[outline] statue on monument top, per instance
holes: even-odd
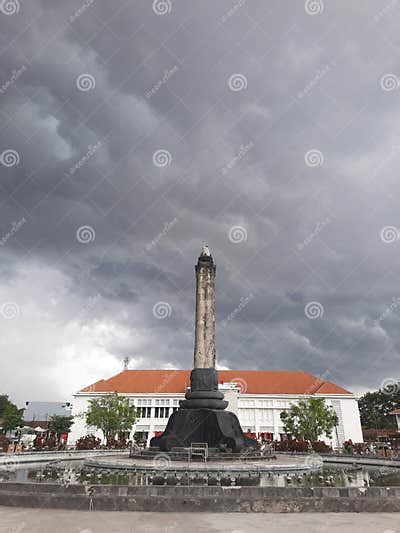
[[[202,250],[200,256],[211,256],[211,254],[209,248],[207,244],[204,244],[202,248]]]

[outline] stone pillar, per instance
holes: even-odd
[[[215,282],[216,266],[207,246],[204,246],[198,260],[196,267],[196,303],[195,326],[194,367],[195,368],[215,368],[216,355],[215,344]]]
[[[244,435],[237,416],[233,413],[225,410],[229,403],[224,400],[224,395],[218,388],[218,373],[215,367],[216,358],[215,343],[215,299],[214,288],[216,268],[208,248],[204,245],[196,266],[196,306],[195,331],[194,367],[191,373],[191,389],[185,395],[185,400],[180,401],[180,408],[172,414],[162,435],[151,439],[150,446],[165,451],[178,447],[188,447],[193,443],[207,443],[209,447],[237,452],[245,448],[259,448],[258,443]]]
[[[229,403],[223,400],[224,396],[222,392],[218,390],[218,373],[215,367],[216,358],[215,341],[215,280],[216,266],[206,244],[202,250],[195,268],[196,272],[196,300],[195,323],[194,367],[191,373],[191,391],[185,394],[186,399],[180,402],[180,407],[184,409],[197,409],[201,408],[216,409],[225,409]]]

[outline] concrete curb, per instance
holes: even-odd
[[[313,467],[305,462],[297,464],[281,464],[265,466],[248,464],[238,465],[233,465],[222,464],[217,466],[210,461],[206,463],[177,464],[162,467],[162,472],[201,472],[208,473],[208,472],[235,473],[294,473],[298,472],[311,471]],[[150,460],[147,465],[136,464],[132,460],[132,464],[118,463],[111,463],[92,460],[89,459],[84,462],[84,467],[108,470],[115,470],[123,472],[151,472],[159,470]]]
[[[394,459],[355,455],[349,455],[343,454],[339,455],[335,454],[316,454],[326,463],[350,464],[351,465],[356,464],[364,466],[383,466],[396,468],[400,468],[400,459]],[[278,458],[280,455],[285,456],[299,457],[306,456],[312,457],[313,454],[298,452],[275,452]]]
[[[98,485],[92,486],[72,485],[66,488],[56,484],[12,483],[0,483],[0,505],[19,507],[68,509],[81,510],[165,512],[272,512],[276,513],[299,512],[400,512],[400,487],[338,488],[331,487],[319,488],[247,487],[177,486],[173,487],[157,486],[130,486]]]
[[[110,456],[115,455],[123,456],[128,454],[128,450],[87,450],[77,451],[34,452],[28,452],[1,454],[0,457],[0,466],[13,464],[14,465],[29,463],[33,463],[48,462],[56,460],[64,461],[83,460],[92,457]]]

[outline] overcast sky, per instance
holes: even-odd
[[[304,369],[360,393],[400,378],[400,213],[399,206],[400,178],[400,1],[212,0],[68,0],[2,0],[0,14],[0,389],[20,403],[30,400],[65,400],[82,387],[123,370],[123,358],[130,357],[130,368],[191,368],[193,358],[194,266],[204,241],[209,245],[217,266],[217,355],[220,368],[245,369]]]

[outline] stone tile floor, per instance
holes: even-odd
[[[168,513],[95,512],[0,507],[0,533],[136,533],[168,532],[185,533],[249,533],[267,531],[271,533],[286,533],[292,530],[298,533],[400,533],[400,514],[357,514],[349,513],[267,514],[250,514]]]
[[[167,467],[179,469],[208,470],[211,468],[216,468],[222,470],[231,470],[229,469],[248,471],[250,467],[268,470],[269,471],[293,469],[306,469],[310,468],[310,460],[304,457],[280,456],[275,460],[265,461],[262,460],[258,461],[254,460],[238,461],[231,462],[223,461],[210,460],[205,463],[200,461],[195,461],[190,464],[186,461],[169,461],[168,456],[160,452],[157,459],[142,459],[113,456],[96,458],[91,458],[86,461],[86,465],[100,463],[103,465],[110,465],[117,466],[121,468],[127,467],[132,468],[136,466],[154,468],[158,465],[158,469],[163,465]]]

